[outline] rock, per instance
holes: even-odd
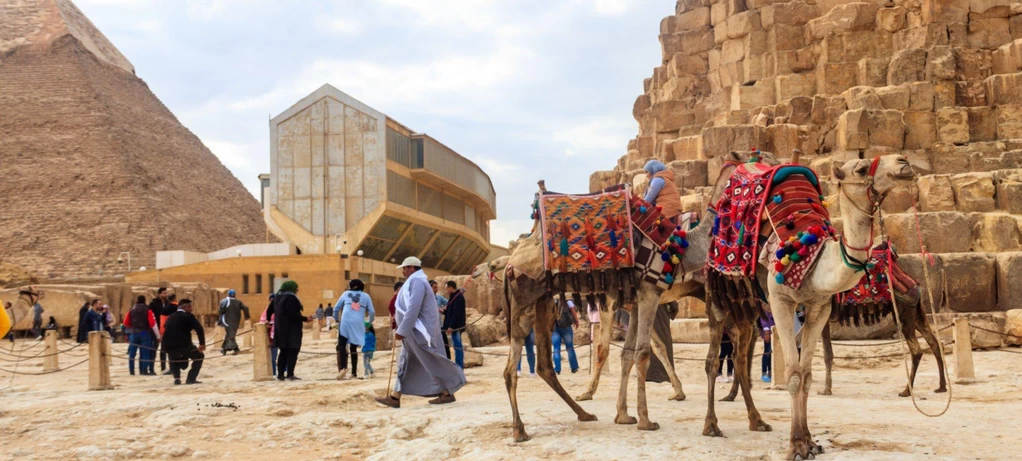
[[[921,81],[925,79],[926,56],[926,50],[914,48],[913,49],[903,50],[896,53],[892,59],[889,67],[887,80],[889,85],[898,85],[904,83]]]
[[[675,175],[675,183],[681,189],[708,186],[707,171],[707,164],[705,160],[681,160],[669,162],[666,166],[674,171]]]
[[[772,28],[775,24],[786,25],[801,26],[820,16],[821,12],[819,7],[815,2],[811,4],[804,1],[794,1],[783,3],[776,3],[766,6],[761,9],[761,21],[764,28]]]
[[[804,96],[798,96],[783,101],[777,104],[775,113],[777,117],[785,117],[788,124],[800,125],[807,124],[811,118],[813,103],[813,98]]]
[[[968,44],[970,48],[996,49],[1004,44],[1012,41],[1012,36],[1010,30],[1010,23],[1008,18],[989,18],[985,19],[970,20],[968,23]]]
[[[937,130],[938,136],[941,142],[951,144],[964,144],[969,142],[969,135],[968,112],[962,108],[945,107],[937,110],[936,114]]]
[[[993,310],[997,305],[997,264],[994,255],[975,253],[940,254],[943,265],[944,280],[946,280],[947,304],[949,308],[957,312],[983,312]]]
[[[968,319],[970,327],[970,337],[973,350],[977,350],[998,348],[1002,346],[1004,338],[1000,333],[1003,332],[1006,321],[1004,313],[998,312],[986,312],[977,314],[969,314]]]
[[[474,309],[469,308],[465,310],[467,314],[466,324],[467,326],[465,331],[472,346],[477,347],[487,346],[495,343],[508,334],[505,322],[496,316],[481,314]]]
[[[843,62],[839,63],[821,63],[816,66],[816,88],[818,92],[828,94],[839,94],[857,84],[858,65],[857,62]]]
[[[869,132],[869,142],[872,147],[878,146],[889,147],[896,149],[902,149],[904,146],[905,130],[905,125],[902,112],[894,110],[876,110],[870,111]]]
[[[876,28],[891,33],[904,29],[906,26],[906,11],[903,7],[897,6],[892,8],[883,8],[878,10],[876,20]]]
[[[1001,46],[991,54],[991,60],[992,72],[996,74],[1007,74],[1022,71],[1022,39],[1018,39]]]
[[[918,213],[921,229],[917,230],[914,216],[910,214],[893,214],[885,217],[885,227],[891,240],[901,254],[919,253],[919,240],[918,235],[921,231],[924,246],[932,253],[946,253],[969,252],[972,247],[972,225],[968,218],[963,213],[953,212]]]
[[[991,252],[1020,251],[1020,237],[1017,221],[1011,216],[1004,214],[985,213],[981,214],[972,214],[974,233],[974,251]]]
[[[1014,104],[1022,104],[1022,72],[1012,74],[994,75],[985,80],[987,102],[991,105]]]
[[[994,211],[996,207],[994,199],[995,189],[993,182],[993,175],[989,173],[964,173],[951,176],[951,180],[956,199],[956,208],[963,212],[987,212]]]
[[[959,81],[955,83],[955,89],[956,105],[970,107],[986,106],[986,92],[985,87],[982,81]]]
[[[997,183],[996,187],[997,209],[1013,214],[1022,214],[1022,182],[1015,180],[1002,180]]]
[[[935,95],[934,85],[929,82],[915,82],[908,85],[910,93],[909,110],[918,111],[932,111],[934,107]]]
[[[996,116],[993,108],[987,107],[970,107],[966,108],[970,142],[987,141],[993,141],[997,139],[996,128],[997,130]]]
[[[968,23],[968,15],[970,8],[970,0],[921,0],[922,23],[926,24],[933,23],[949,23],[953,22]]]
[[[774,85],[761,81],[749,86],[743,85],[738,85],[732,86],[731,95],[731,110],[747,110],[774,104],[775,90]]]
[[[956,76],[956,66],[954,56],[949,46],[936,46],[929,49],[927,54],[926,73],[927,79],[932,81],[941,80],[954,80]]]
[[[470,347],[466,346],[464,353],[464,365],[466,369],[469,368],[479,367],[483,366],[484,362],[484,356],[479,352],[474,350]]]
[[[904,114],[905,131],[904,146],[907,149],[925,149],[931,147],[937,140],[937,126],[936,115],[930,111],[906,111]]]
[[[760,13],[756,11],[744,11],[728,18],[726,22],[727,37],[731,39],[741,38],[755,31],[763,30],[760,19]]]
[[[1005,252],[996,255],[997,261],[997,275],[998,305],[1001,310],[1017,310],[1022,309],[1022,277],[1017,276],[1022,268],[1022,253],[1018,252]]]
[[[596,171],[590,175],[590,184],[589,182],[590,192],[596,192],[601,191],[608,187],[615,184],[617,175],[616,171]]]
[[[1016,309],[1007,310],[1005,317],[1005,322],[1004,333],[1011,336],[1004,336],[1004,341],[1006,345],[1011,345],[1018,346],[1022,345],[1022,309]]]
[[[865,86],[856,86],[845,91],[842,95],[846,100],[846,104],[849,110],[865,109],[872,110],[881,109],[882,107],[880,98],[874,88]]]
[[[882,57],[878,58],[864,58],[858,61],[858,84],[873,87],[884,87],[887,82],[887,77],[890,61],[890,57]]]
[[[995,112],[997,127],[997,139],[1013,139],[1022,138],[1022,105],[1001,105],[996,107]]]
[[[920,211],[926,212],[941,211],[955,211],[955,202],[950,175],[928,175],[917,178],[917,184],[919,191],[919,201]]]
[[[906,86],[881,86],[874,89],[880,101],[881,108],[903,111],[909,111],[910,95],[910,89]]]
[[[842,32],[858,30],[871,30],[875,27],[877,20],[877,12],[881,7],[875,3],[855,2],[834,7],[824,15],[808,22],[807,28],[810,35],[814,38],[819,40],[829,35]]]
[[[845,150],[866,149],[869,145],[869,115],[866,110],[862,109],[844,111],[838,120],[837,144],[839,149]]]
[[[990,76],[992,72],[992,53],[987,50],[979,50],[968,48],[952,48],[955,60],[955,70],[956,74],[955,79],[959,81],[980,81]]]
[[[795,149],[803,149],[804,145],[804,138],[808,136],[808,133],[797,125],[789,124],[776,124],[767,127],[767,134],[770,140],[766,148],[770,151],[780,155],[789,155]]]
[[[709,321],[706,319],[677,319],[671,321],[671,335],[673,343],[708,343],[710,339]]]

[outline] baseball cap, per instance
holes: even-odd
[[[420,259],[411,255],[410,257],[405,258],[401,265],[397,266],[398,269],[409,267],[421,267],[422,263]]]

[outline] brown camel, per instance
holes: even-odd
[[[29,318],[31,310],[35,303],[45,298],[45,294],[43,290],[38,290],[33,286],[25,286],[19,288],[19,296],[13,304],[10,311],[11,319],[11,329],[14,330],[18,323],[25,319]],[[29,328],[30,324],[26,324],[23,328]]]
[[[812,459],[823,450],[813,441],[808,427],[807,414],[808,391],[812,382],[812,363],[814,349],[830,316],[832,296],[850,289],[858,283],[864,266],[855,262],[866,260],[871,246],[873,217],[888,192],[898,185],[911,183],[915,176],[907,160],[898,154],[870,160],[852,160],[833,173],[837,179],[844,234],[840,240],[824,240],[817,261],[806,273],[802,286],[797,290],[777,282],[775,268],[759,265],[756,279],[729,279],[711,270],[706,289],[713,305],[712,310],[724,319],[711,333],[711,352],[719,346],[719,329],[726,324],[734,334],[730,337],[736,342],[736,373],[745,395],[750,386],[749,368],[745,358],[755,330],[748,318],[755,318],[754,306],[759,304],[758,295],[752,284],[756,280],[765,289],[776,324],[775,340],[786,357],[794,357],[781,374],[792,398],[792,421],[787,459]],[[711,395],[704,435],[721,435],[712,411],[712,393],[715,371],[716,354],[708,354],[706,371]],[[794,332],[795,309],[800,305],[806,308],[806,319],[801,335],[802,348],[800,353]],[[746,396],[747,406],[752,399]]]

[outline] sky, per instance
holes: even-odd
[[[632,104],[661,58],[658,35],[660,19],[673,13],[675,1],[659,0],[384,0],[288,1],[246,0],[75,0],[76,4],[134,65],[136,72],[169,109],[258,197],[258,174],[269,172],[269,120],[327,82],[416,131],[428,134],[482,167],[489,174],[497,194],[497,219],[491,223],[491,242],[502,246],[531,228],[530,208],[537,181],[544,178],[551,190],[586,193],[591,172],[612,169],[639,128],[631,115]]]

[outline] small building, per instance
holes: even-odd
[[[474,266],[507,254],[507,249],[489,244],[489,222],[496,217],[496,196],[490,178],[480,167],[426,134],[416,132],[332,86],[325,85],[270,120],[270,173],[260,175],[262,209],[267,228],[266,242],[240,245],[210,253],[179,251],[158,252],[156,269],[128,275],[128,281],[187,281],[234,289],[249,306],[264,306],[268,295],[286,278],[299,282],[300,296],[309,311],[335,301],[350,279],[358,278],[365,282],[375,305],[384,310],[401,275],[394,267],[407,256],[420,257],[430,277],[472,273]]]

